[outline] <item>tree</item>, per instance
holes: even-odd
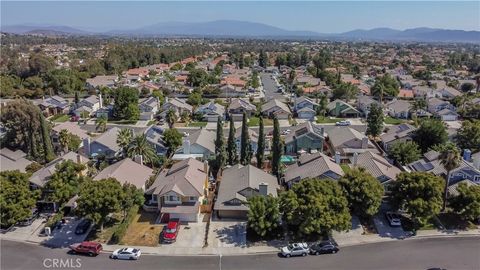
[[[259,56],[259,61],[258,59],[259,65],[260,66],[264,68],[266,68],[268,64],[268,57],[266,53],[262,50],[261,49]]]
[[[462,122],[462,126],[458,131],[455,139],[461,149],[468,149],[474,152],[480,150],[480,120],[467,120]]]
[[[231,165],[235,165],[238,161],[237,147],[236,142],[235,133],[236,133],[233,119],[234,118],[230,117],[229,130],[229,134],[227,142],[227,154],[228,164]]]
[[[29,175],[18,171],[2,171],[0,174],[0,184],[1,188],[0,190],[1,228],[7,228],[17,223],[30,217],[32,212],[30,211],[34,208],[39,196],[39,190],[33,191],[30,188],[29,180]]]
[[[363,168],[349,170],[344,176],[340,178],[339,183],[343,190],[349,204],[349,207],[353,213],[361,217],[370,217],[376,214],[381,204],[383,193],[384,195],[384,188],[380,182]]]
[[[153,167],[157,159],[158,158],[154,148],[152,146],[148,141],[145,134],[141,134],[134,137],[129,145],[127,149],[127,156],[133,159],[137,156],[142,156],[143,160],[147,163],[151,165]]]
[[[250,86],[256,89],[257,88],[260,86],[259,78],[258,77],[258,73],[257,71],[253,71],[251,77]]]
[[[69,152],[68,151],[68,146],[70,142],[70,135],[68,131],[69,130],[63,129],[59,132],[59,138],[58,136],[59,143],[65,153]]]
[[[173,109],[169,109],[166,114],[166,121],[168,124],[170,129],[174,128],[173,127],[173,126],[177,120],[177,116],[174,110]]]
[[[429,173],[421,172],[411,172],[413,173],[402,172],[393,183],[391,187],[391,201],[394,208],[398,210],[403,210],[412,216],[415,225],[422,224],[431,217],[439,213],[442,206],[442,191],[444,182],[442,178]]]
[[[298,234],[302,235],[321,234],[327,234],[334,230],[340,231],[347,230],[351,227],[351,218],[348,207],[348,202],[339,184],[331,180],[309,179],[307,178],[294,185],[291,189],[280,194],[280,207],[283,211],[283,215],[284,219],[288,225],[298,228]]]
[[[54,59],[41,53],[35,53],[30,56],[30,58],[28,64],[32,75],[42,75],[47,73],[55,68],[55,64]]]
[[[257,235],[261,237],[265,237],[268,233],[274,230],[279,227],[280,213],[278,201],[278,198],[271,196],[254,196],[249,198],[247,203],[249,208],[247,215],[248,219],[248,227],[252,229]]]
[[[47,196],[48,200],[56,202],[62,205],[70,199],[76,194],[77,194],[81,183],[84,181],[84,177],[82,175],[82,171],[86,168],[83,164],[79,164],[70,160],[55,165],[55,171],[52,175],[50,179],[45,186],[45,190],[51,190],[52,192],[48,193]]]
[[[135,185],[125,182],[122,187],[123,192],[120,207],[123,212],[123,216],[125,220],[127,213],[129,209],[135,205],[140,206],[138,207],[142,206],[145,200],[144,193],[141,189],[137,188]]]
[[[121,148],[123,157],[127,156],[127,151],[128,147],[132,141],[133,135],[133,130],[126,128],[118,131],[116,142],[119,147]]]
[[[116,179],[110,178],[97,181],[88,180],[82,186],[79,193],[79,197],[77,201],[77,206],[76,211],[79,215],[90,219],[95,223],[99,225],[101,231],[103,231],[103,227],[108,215],[117,211],[121,210],[121,204],[124,197],[122,187]]]
[[[467,83],[463,83],[460,88],[462,92],[469,92],[474,89],[475,89],[475,85],[473,83],[465,82]]]
[[[334,99],[342,99],[349,100],[355,98],[359,92],[358,87],[350,83],[345,83],[341,82],[336,84],[335,85],[332,92],[332,94]]]
[[[188,96],[187,101],[187,103],[195,107],[201,105],[203,101],[202,95],[201,92],[195,91],[194,91]]]
[[[202,69],[194,69],[190,71],[187,77],[187,84],[191,86],[192,87],[200,87],[205,86],[208,82],[208,75],[206,71]]]
[[[256,156],[257,166],[258,168],[262,168],[264,160],[265,148],[265,138],[264,127],[263,118],[261,115],[259,118],[259,132],[257,148]]]
[[[117,119],[137,120],[139,116],[139,110],[138,105],[139,93],[137,89],[129,87],[120,87],[115,90],[114,95],[114,99],[113,116]]]
[[[316,111],[317,115],[321,115],[324,119],[326,112],[327,114],[327,109],[328,103],[327,98],[326,96],[322,94],[318,103],[319,104],[316,109]]]
[[[420,126],[413,134],[413,139],[419,146],[423,153],[427,151],[431,147],[435,145],[444,144],[448,139],[448,134],[444,125],[440,120],[433,119],[429,119],[421,122]]]
[[[247,117],[245,112],[244,111],[243,115],[241,135],[240,163],[243,165],[247,165],[250,164],[252,153],[251,144],[248,131]]]
[[[171,156],[176,151],[178,147],[182,145],[182,136],[177,129],[167,129],[163,134],[163,141],[165,142],[165,146],[168,148],[167,152],[167,156]]]
[[[367,117],[367,129],[366,134],[371,136],[376,137],[380,135],[383,129],[384,121],[384,116],[383,111],[381,107],[375,103],[373,103]]]
[[[96,130],[102,132],[102,133],[106,131],[107,124],[108,120],[106,116],[105,115],[99,116],[101,117],[96,118]]]
[[[44,115],[40,112],[40,122],[41,136],[43,145],[43,149],[44,162],[47,163],[51,161],[55,158],[55,154],[54,154],[52,142],[50,137],[51,131],[50,126],[46,123]]]
[[[275,116],[274,121],[274,125],[272,143],[272,174],[273,174],[279,178],[281,169],[281,164],[280,160],[283,153],[283,142],[281,141],[280,132],[280,128],[279,123],[277,118]]]
[[[77,105],[79,102],[79,95],[77,90],[75,93],[74,99],[74,103]]]
[[[460,166],[461,160],[460,153],[458,149],[455,145],[451,144],[447,144],[449,145],[444,150],[440,152],[439,160],[440,160],[441,165],[443,165],[447,173],[445,178],[444,195],[443,200],[442,213],[446,208],[448,192],[449,180],[451,176],[451,171]]]
[[[190,114],[188,111],[183,111],[180,116],[181,121],[185,123],[187,126],[188,124],[189,123],[191,119]]]
[[[465,220],[474,221],[480,217],[480,185],[470,185],[470,186],[465,183],[460,183],[457,188],[458,195],[449,198],[449,206],[458,214]]]
[[[217,178],[218,173],[224,166],[226,162],[227,157],[226,156],[226,152],[225,139],[223,133],[223,122],[221,118],[222,117],[218,117],[217,122],[217,126],[215,144],[215,158],[214,171],[213,175]]]
[[[395,160],[402,165],[405,165],[415,161],[419,159],[421,155],[420,149],[416,143],[411,141],[408,141],[404,142],[398,142],[389,147],[388,153],[389,157]]]
[[[384,95],[390,96],[391,97],[395,97],[398,95],[400,86],[397,80],[388,74],[383,75],[385,76],[379,77],[377,78],[374,84],[371,88],[371,94],[380,98],[380,102],[382,103]]]

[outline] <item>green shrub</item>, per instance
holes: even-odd
[[[115,229],[113,233],[109,242],[109,244],[118,244],[123,238],[129,226],[132,222],[136,215],[139,209],[140,208],[136,205],[135,205],[129,209],[126,217]]]

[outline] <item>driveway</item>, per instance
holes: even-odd
[[[210,224],[209,230],[208,241],[209,247],[217,248],[228,247],[246,247],[246,221],[214,221],[212,220]]]
[[[37,237],[40,232],[43,228],[44,225],[46,221],[46,217],[39,217],[33,221],[31,225],[27,226],[15,226],[12,230],[1,235],[2,238],[7,239],[17,240],[24,241],[28,241],[29,239]]]
[[[199,248],[203,247],[204,243],[205,233],[206,227],[206,223],[201,221],[196,223],[192,222],[187,225],[182,225],[178,234],[176,242],[169,244],[162,244],[162,246],[168,246],[186,248]]]
[[[82,219],[76,218],[67,218],[66,223],[59,229],[55,229],[52,231],[52,235],[42,242],[43,245],[56,248],[63,248],[67,247],[72,244],[77,243],[84,241],[90,232],[91,228],[85,233],[80,235],[75,234],[75,229],[78,224]]]
[[[375,226],[380,237],[386,237],[398,239],[403,239],[409,236],[409,234],[408,233],[404,231],[402,227],[391,227],[388,222],[388,221],[385,217],[383,212],[378,213],[374,218],[373,217]]]

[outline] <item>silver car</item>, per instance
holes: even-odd
[[[281,252],[283,256],[288,258],[292,256],[306,256],[309,252],[309,248],[307,244],[308,243],[292,243],[294,244],[289,244],[289,245],[282,248],[281,247]]]
[[[127,247],[129,248],[124,248],[115,250],[110,256],[110,258],[115,259],[132,260],[136,260],[140,258],[141,253],[140,249]]]

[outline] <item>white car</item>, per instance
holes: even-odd
[[[294,244],[289,244],[289,245],[282,248],[281,247],[281,252],[283,256],[288,258],[292,256],[307,256],[307,255],[309,252],[309,248],[307,244],[308,243],[292,243]]]
[[[285,130],[282,132],[282,135],[287,135],[292,131],[289,129]]]
[[[392,212],[387,212],[386,211],[385,216],[388,222],[391,227],[397,227],[401,226],[401,216],[399,214]]]
[[[118,249],[113,252],[110,256],[110,258],[115,259],[132,260],[136,260],[140,258],[141,253],[140,249],[128,247],[126,248]]]
[[[351,125],[351,122],[348,120],[343,120],[345,121],[341,121],[334,123],[338,126],[347,126]]]

